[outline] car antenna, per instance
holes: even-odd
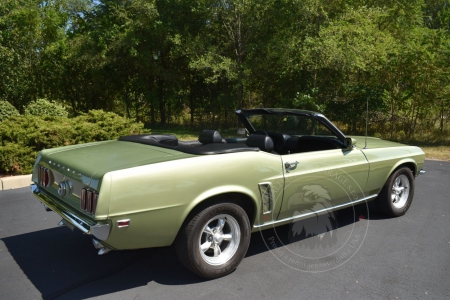
[[[367,149],[367,139],[368,123],[368,97],[366,100],[366,119],[365,134],[365,144],[364,149]]]

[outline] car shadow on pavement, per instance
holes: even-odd
[[[34,286],[39,290],[43,299],[68,298],[80,298],[79,294],[70,293],[84,286],[82,298],[86,298],[104,295],[146,285],[152,281],[166,285],[181,285],[192,284],[207,281],[186,270],[177,259],[174,247],[170,247],[123,251],[112,251],[106,255],[98,256],[89,237],[76,230],[72,232],[67,228],[60,227],[3,238],[2,240],[15,261]],[[358,222],[360,217],[367,217],[362,213],[367,212],[367,205],[361,205],[339,211],[337,222],[339,227]],[[253,233],[249,249],[246,257],[254,256],[269,250],[262,236],[267,234],[271,230]],[[382,217],[371,209],[370,216]],[[281,226],[281,230],[289,231],[289,225]],[[286,245],[290,243],[289,239],[284,238]]]
[[[389,218],[379,213],[373,202],[363,203],[333,212],[332,213],[334,219],[331,223],[327,223],[326,218],[315,216],[289,224],[256,232],[252,234],[252,240],[248,251],[246,257],[253,256],[265,251],[274,250],[269,241],[275,236],[277,240],[277,244],[288,246],[297,243],[306,245],[309,247],[320,247],[320,244],[315,244],[311,241],[316,237],[321,235],[324,236],[323,244],[328,247],[335,241],[326,241],[327,232],[336,232],[349,226],[362,226],[366,228],[369,224],[360,225],[360,220],[364,222]],[[293,235],[293,230],[295,227],[303,229],[302,233],[298,231],[298,235]],[[307,235],[304,230],[308,228],[312,223],[315,230],[309,230]]]
[[[87,298],[115,292],[145,285],[152,281],[170,285],[182,285],[205,281],[187,271],[178,261],[173,247],[158,248],[124,251],[112,251],[106,255],[98,256],[89,237],[76,230],[72,233],[68,228],[60,227],[9,237],[1,238],[15,261],[34,286],[38,289],[44,299],[54,299],[87,284],[111,277],[133,265],[147,266],[144,271],[128,274],[126,280],[119,280],[120,284],[108,285],[106,289],[99,290],[94,287],[90,289],[90,294],[82,296]]]

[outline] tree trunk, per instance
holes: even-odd
[[[165,83],[164,79],[160,78],[158,80],[158,91],[160,118],[160,125],[165,127],[166,123],[165,105],[165,101],[164,84]]]
[[[390,132],[391,130],[390,134],[390,137],[393,138],[394,130],[394,102],[395,104],[394,98],[392,95],[391,98],[392,96],[391,101],[391,122],[390,127],[391,125]]]
[[[190,115],[190,122],[191,128],[194,124],[194,114],[195,110],[194,105],[194,99],[193,86],[191,83],[189,97]]]
[[[155,125],[155,116],[154,97],[154,93],[153,95],[154,87],[154,78],[153,76],[149,76],[147,81],[148,85],[147,94],[147,100],[150,106],[150,124],[153,129]]]
[[[130,116],[130,108],[129,93],[129,89],[128,84],[126,84],[125,91],[124,99],[126,107],[126,115],[128,119],[132,118]]]
[[[413,124],[412,123],[412,127],[410,131],[410,137],[414,137],[415,131],[415,129],[417,125],[417,121],[419,116],[420,110],[420,108],[417,108]]]

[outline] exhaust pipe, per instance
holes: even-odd
[[[108,253],[112,250],[110,249],[109,249],[105,247],[103,248],[102,248],[98,251],[98,255],[103,255]]]
[[[44,207],[45,211],[49,212],[53,210],[46,205],[47,204],[42,203]]]
[[[92,239],[93,244],[95,249],[98,249],[98,255],[103,255],[108,253],[112,250],[108,248],[107,248],[100,243],[101,242],[96,239]]]
[[[58,224],[59,227],[65,226],[71,230],[73,231],[75,227],[75,226],[70,223],[64,219],[62,219]]]

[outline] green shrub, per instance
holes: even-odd
[[[12,116],[18,116],[20,115],[19,112],[13,105],[6,101],[0,100],[0,122],[5,120]]]
[[[138,134],[146,131],[143,127],[143,123],[136,123],[111,112],[106,112],[99,110],[92,110],[85,114],[77,117],[71,120],[74,120],[73,129],[77,134],[72,143],[76,144],[80,143],[84,143],[92,141],[98,141],[116,139],[120,136]]]
[[[3,146],[0,146],[0,173],[15,174],[19,175],[23,174],[27,174],[31,173],[33,168],[34,162],[36,158],[37,152],[30,147],[26,147],[16,144],[11,143],[7,143]]]
[[[54,116],[67,117],[68,113],[65,109],[65,108],[60,105],[56,103],[51,102],[45,99],[39,99],[35,102],[32,102],[28,104],[25,108],[25,115],[42,116]]]
[[[0,173],[20,174],[20,172],[30,172],[32,168],[37,152],[44,149],[76,144],[98,141],[115,139],[120,136],[146,133],[150,130],[145,130],[142,123],[135,123],[113,113],[105,112],[98,110],[94,110],[80,116],[73,118],[51,116],[39,117],[30,115],[26,116],[14,116],[5,121],[0,123]]]

